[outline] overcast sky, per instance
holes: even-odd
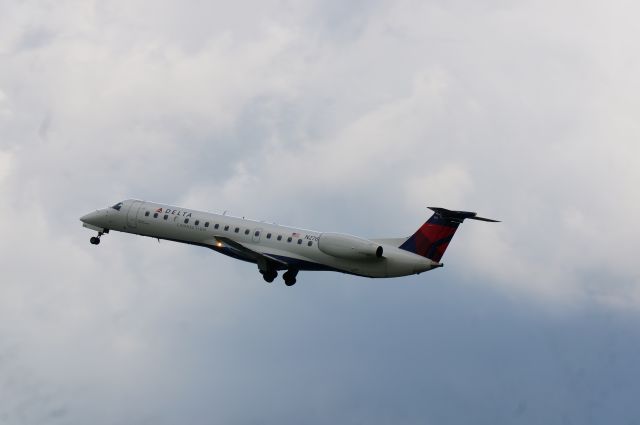
[[[640,206],[640,58],[637,1],[285,1],[0,1],[0,424],[521,424],[640,424],[640,273],[637,266]],[[199,248],[116,233],[105,236],[97,248],[77,217],[127,198],[135,198],[368,237],[395,237],[411,235],[428,217],[427,205],[472,210],[503,223],[466,222],[443,257],[444,268],[417,276],[382,281],[330,273],[300,273],[296,287],[264,283],[255,267]]]

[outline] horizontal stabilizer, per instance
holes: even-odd
[[[443,208],[437,207],[427,207],[441,217],[450,220],[454,222],[461,223],[466,219],[470,219],[488,222],[501,222],[498,220],[490,219],[476,216],[478,214],[474,212],[462,211],[454,211]]]
[[[501,222],[498,220],[492,219],[475,216],[476,217],[470,217],[470,219],[482,221],[489,222]]]

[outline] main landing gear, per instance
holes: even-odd
[[[295,284],[296,282],[296,278],[298,271],[299,270],[294,269],[290,269],[282,275],[285,283],[287,286],[291,286]]]
[[[262,273],[263,278],[265,281],[270,283],[277,278],[278,274],[276,270],[268,269],[270,270],[260,270],[261,275]]]
[[[104,229],[106,230],[98,232],[98,234],[96,238],[95,236],[90,238],[90,243],[94,245],[98,245],[100,242],[100,238],[103,234],[108,233],[108,230]]]
[[[298,269],[289,269],[282,276],[284,281],[287,286],[293,286],[296,282],[296,277],[298,273]],[[263,277],[264,281],[271,283],[277,278],[278,274],[277,270],[271,269],[265,270],[259,270]]]

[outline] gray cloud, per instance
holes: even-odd
[[[636,182],[638,86],[633,5],[565,2],[356,2],[241,2],[221,4],[134,1],[127,4],[0,2],[0,195],[0,266],[0,422],[7,423],[301,423],[469,423],[602,423],[604,419],[632,423],[637,413],[639,277],[634,256],[640,203],[634,191]],[[445,269],[416,277],[381,282],[331,274],[302,274],[299,286],[265,285],[253,268],[196,248],[112,234],[95,250],[76,218],[87,211],[129,196],[272,220],[287,224],[373,236],[397,236],[411,234],[425,218],[427,204],[470,209],[505,220],[501,225],[465,224],[447,252]]]

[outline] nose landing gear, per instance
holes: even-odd
[[[98,245],[100,242],[100,238],[103,234],[108,233],[108,229],[106,229],[102,231],[99,231],[97,237],[95,236],[90,238],[90,243],[94,245]]]

